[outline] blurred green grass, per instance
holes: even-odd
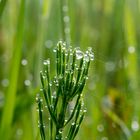
[[[68,2],[70,24],[70,37],[71,39],[70,44],[74,47],[80,46],[84,50],[90,46],[92,47],[95,55],[95,59],[90,70],[90,75],[85,90],[84,88],[86,106],[88,111],[84,122],[83,123],[77,139],[82,140],[90,139],[91,140],[134,140],[139,139],[140,135],[139,123],[140,115],[140,105],[139,101],[140,93],[140,80],[139,76],[140,64],[140,17],[140,0],[105,0],[101,1],[95,0],[72,0]],[[42,60],[50,57],[53,61],[54,55],[52,52],[58,40],[62,40],[64,37],[64,28],[61,8],[65,5],[61,5],[60,0],[32,0],[28,1],[22,0],[21,1],[1,0],[0,3],[0,133],[1,139],[5,140],[9,139],[14,140],[32,140],[39,139],[39,131],[37,127],[37,117],[35,100],[35,96],[40,87],[39,72],[42,68]],[[54,73],[52,64],[52,74]]]

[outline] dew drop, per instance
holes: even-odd
[[[57,50],[55,49],[53,49],[53,52],[57,52]]]
[[[46,75],[43,75],[42,78],[45,79],[46,79]]]
[[[84,57],[84,61],[89,62],[90,59],[87,53],[86,55],[85,53]]]
[[[80,126],[78,125],[77,123],[76,127]]]
[[[76,66],[76,70],[79,70],[78,66],[77,68]]]
[[[59,130],[59,133],[62,134],[62,130]]]
[[[57,47],[60,47],[58,46],[63,44],[64,43],[60,40],[57,44]]]
[[[75,125],[74,121],[71,125],[73,125],[71,126]]]
[[[23,135],[23,130],[19,128],[18,130],[17,128],[16,135],[20,136]]]
[[[9,83],[9,80],[7,79],[3,79],[1,82],[2,86],[4,87],[8,87]]]
[[[41,88],[40,90],[42,93],[43,89],[43,88]]]
[[[72,52],[73,52],[72,46],[69,46],[69,51]]]
[[[39,102],[39,98],[37,96],[36,98],[36,102]]]
[[[52,83],[50,81],[49,86],[52,86]]]
[[[115,67],[115,65],[112,61],[108,61],[108,63],[107,61],[105,65],[106,71],[110,72],[113,71],[114,71]]]
[[[61,49],[65,49],[66,45],[65,41],[64,43],[61,44],[63,44],[63,48]]]
[[[73,70],[69,73],[73,74],[75,72]]]
[[[75,67],[77,67],[77,64],[75,64]]]
[[[45,65],[49,65],[50,64],[50,60],[48,59],[46,60],[44,60],[43,63]]]
[[[86,113],[87,111],[85,108],[83,112]]]
[[[28,62],[26,59],[22,59],[21,62],[22,65],[25,66],[29,63]]]
[[[139,125],[138,121],[134,120],[135,121],[132,121],[131,127],[133,131],[138,131],[139,129]]]
[[[49,49],[50,48],[53,46],[53,42],[51,40],[47,40],[45,43],[45,47]]]
[[[101,140],[108,140],[108,138],[106,137],[102,137]]]
[[[64,22],[69,22],[69,16],[66,16],[63,18]]]
[[[68,56],[68,52],[67,53],[66,51],[65,56]]]
[[[43,102],[43,99],[41,97],[40,102]]]
[[[56,91],[54,91],[53,94],[53,96],[57,97],[56,96]]]
[[[70,109],[71,114],[73,111],[73,109]]]
[[[63,12],[67,12],[68,10],[68,6],[64,5],[63,8]]]
[[[89,54],[90,58],[90,60],[94,60],[94,54]]]
[[[133,46],[129,46],[128,48],[128,52],[131,54],[135,52],[135,47]]]
[[[64,72],[67,74],[70,72],[67,70]]]
[[[88,52],[90,59],[90,60],[94,60],[94,53],[92,52],[92,48],[90,47],[88,48]]]
[[[76,57],[78,60],[82,58],[83,58],[83,53],[78,47],[76,50]]]
[[[59,136],[56,136],[56,139],[59,140]]]
[[[101,124],[100,123],[97,127],[97,130],[100,132],[104,131],[104,126]]]
[[[57,83],[56,86],[57,87],[60,85]]]
[[[66,122],[69,120],[65,119],[65,123]]]
[[[83,107],[84,106],[84,102],[82,102],[81,106]]]
[[[31,85],[31,81],[27,79],[24,81],[25,86],[30,86]]]
[[[51,109],[54,109],[54,106],[52,105],[50,105]]]
[[[88,80],[90,78],[87,76],[85,76],[85,79]]]
[[[67,51],[66,50],[66,47],[65,46],[62,48],[63,52]]]
[[[88,47],[88,51],[91,52],[92,52],[92,48],[90,47]]]

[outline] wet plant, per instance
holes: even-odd
[[[55,50],[54,51],[56,54],[56,74],[52,79],[50,76],[50,59],[44,60],[43,65],[44,65],[44,69],[40,73],[41,84],[42,86],[39,94],[37,94],[36,100],[38,105],[38,109],[39,119],[38,125],[40,130],[41,139],[44,140],[60,140],[65,139],[70,140],[74,140],[79,130],[81,124],[83,120],[86,110],[84,106],[83,95],[82,91],[88,78],[88,72],[91,60],[95,59],[94,58],[94,55],[90,47],[85,53],[80,50],[80,48],[71,49],[73,48],[68,46],[61,41],[59,41]],[[46,121],[49,116],[49,125],[45,126]],[[48,116],[44,115],[46,111],[48,112]]]

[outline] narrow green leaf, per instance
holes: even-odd
[[[19,16],[18,19],[17,26],[17,30],[15,36],[15,41],[13,45],[15,47],[14,50],[13,58],[11,63],[10,76],[10,84],[8,88],[8,90],[6,96],[5,106],[4,107],[2,116],[1,131],[0,130],[1,134],[0,137],[5,140],[7,140],[9,136],[9,135],[6,134],[10,134],[11,124],[13,119],[13,115],[15,104],[16,95],[17,89],[17,84],[19,72],[21,56],[23,41],[24,22],[25,14],[25,4],[26,0],[22,0],[20,4]]]

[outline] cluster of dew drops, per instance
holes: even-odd
[[[68,55],[69,52],[71,58],[73,55],[73,50],[76,50],[76,59],[79,60],[83,58],[84,62],[84,64],[88,63],[89,61],[93,61],[94,59],[94,54],[91,47],[88,47],[87,51],[85,53],[80,50],[80,47],[75,47],[77,48],[72,49],[72,46],[68,46],[68,48],[65,42],[64,44],[61,40],[60,42],[59,40],[58,45],[59,43],[62,44],[62,51],[65,51],[65,56],[69,56]],[[48,65],[49,67],[50,63],[50,59],[49,58],[43,61],[43,65]],[[53,49],[53,52],[56,53],[57,52],[57,48]],[[56,85],[57,87],[59,85],[57,81],[57,79],[55,79]],[[76,68],[77,69],[78,69],[77,64],[75,64]],[[50,81],[50,86],[52,86],[52,84]],[[68,65],[67,63],[66,66]],[[66,70],[65,72],[67,72]],[[88,77],[87,78],[88,80]]]
[[[80,47],[73,48],[76,50],[76,59],[79,60],[83,58],[84,56],[84,61],[89,62],[90,60],[94,60],[94,54],[91,47],[88,47],[87,51],[84,53],[80,50]],[[65,50],[66,51],[65,55],[67,56],[68,55],[68,51],[70,51],[70,55],[72,56],[73,55],[73,51],[72,46],[67,47],[66,44],[67,43],[62,43],[62,41],[60,41],[57,43],[63,44],[62,50]],[[53,52],[57,52],[57,51],[56,47],[53,51]]]
[[[73,49],[77,50],[76,51],[76,59],[79,60],[83,58],[85,64],[86,63],[90,61],[93,61],[94,59],[94,54],[91,47],[88,47],[87,51],[85,53],[80,50],[80,47],[77,47]],[[68,51],[70,52],[70,56],[74,55],[73,54],[73,51],[72,46],[67,47],[66,44],[67,43],[62,43],[62,41],[60,41],[59,40],[58,45],[59,43],[62,44],[63,48],[62,46],[62,50],[65,50],[65,55],[68,56]],[[49,67],[50,63],[50,58],[47,59],[43,61],[43,65],[48,65]],[[56,85],[57,87],[59,84],[56,78],[54,82]],[[37,103],[38,102],[40,97],[39,98],[39,94],[37,94],[36,99]],[[56,47],[53,51],[54,52],[56,53],[57,51]],[[52,98],[55,98],[55,91],[53,96],[52,94]],[[43,102],[43,100],[41,97],[40,101]],[[52,86],[52,82],[50,82],[50,86]],[[75,64],[76,66],[78,65],[76,64]],[[43,90],[41,89],[40,89],[41,91]]]
[[[88,47],[87,51],[85,53],[80,50],[80,47],[73,48],[76,50],[76,59],[79,60],[83,58],[85,64],[86,63],[90,61],[93,61],[94,59],[94,53],[92,52],[92,48],[90,47]],[[72,46],[66,47],[66,45],[64,42],[63,44],[61,40],[59,43],[64,45],[62,45],[62,50],[65,50],[65,56],[68,56],[68,51],[70,52],[70,56],[73,56],[73,51]],[[38,93],[36,97],[36,102],[39,102],[39,99],[42,103],[43,101],[43,100],[39,95]],[[45,60],[43,61],[43,65],[50,65],[50,59]],[[56,47],[53,51],[54,52],[56,53],[57,51]],[[58,83],[56,78],[55,81],[57,85],[55,86],[58,86]],[[52,98],[56,98],[54,97],[55,95],[55,93],[53,96],[52,94]],[[40,127],[40,123],[38,122],[39,125],[37,126]],[[52,86],[52,83],[50,83],[50,86]],[[86,109],[84,109],[84,112],[86,112]],[[41,111],[43,112],[43,108]],[[38,108],[37,111],[39,111]],[[74,125],[74,123],[71,124]],[[45,125],[42,126],[45,127]],[[67,137],[64,138],[67,139]],[[57,135],[56,138],[57,140]],[[41,88],[40,90],[42,90]],[[65,121],[67,121],[66,119]],[[62,133],[61,131],[60,133]],[[59,140],[59,137],[58,138]]]

